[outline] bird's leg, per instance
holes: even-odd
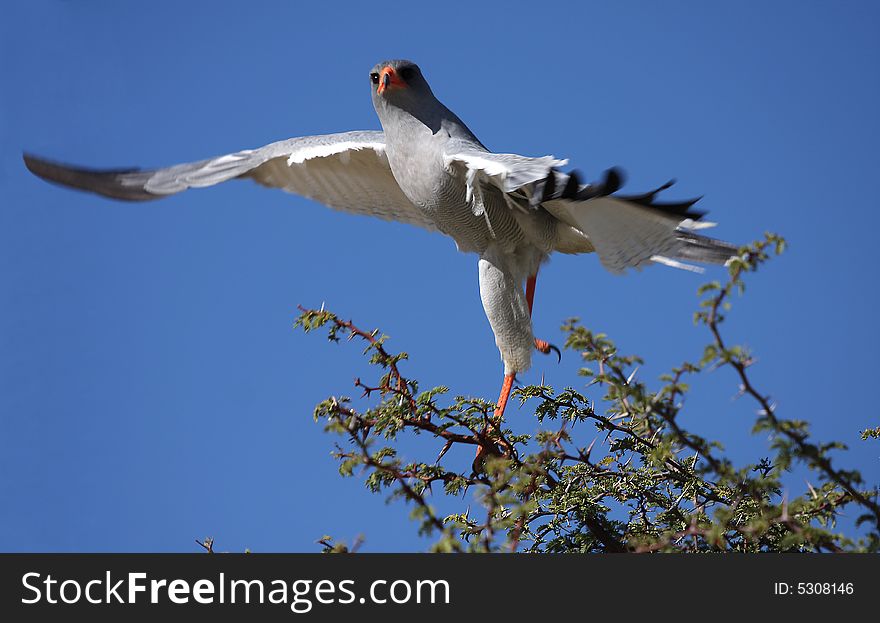
[[[535,291],[536,290],[537,270],[534,274],[528,277],[526,285],[526,298],[530,315],[532,314]]]
[[[492,418],[482,431],[481,435],[484,436],[496,430],[501,422],[508,402],[510,397],[515,379],[515,374],[505,374],[497,405]],[[494,443],[490,442],[488,446],[482,443],[477,446],[476,455],[473,462],[473,469],[476,474],[482,470],[482,465],[488,455],[500,455],[501,453]]]
[[[537,277],[537,271],[527,279],[526,288],[526,297],[530,316],[532,313]],[[561,362],[561,351],[555,346],[546,341],[536,338],[535,339],[535,346],[538,351],[544,354],[548,354],[553,350],[556,354]]]
[[[503,382],[496,409],[494,413],[494,422],[500,422],[502,418],[513,387],[515,375],[511,373],[504,376]]]
[[[487,456],[511,456],[515,452],[512,446],[499,435],[505,411],[513,389],[516,367],[527,367],[530,348],[537,347],[548,353],[552,348],[545,343],[540,343],[531,336],[530,318],[532,311],[537,275],[537,271],[528,277],[524,301],[522,282],[516,279],[513,272],[505,269],[507,259],[491,250],[480,261],[481,297],[505,363],[505,375],[494,413],[486,419],[484,427],[479,431],[473,430],[477,449],[473,471],[480,472]],[[499,331],[508,331],[511,326],[516,326],[520,341],[498,340]]]

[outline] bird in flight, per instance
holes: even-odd
[[[454,113],[436,98],[418,65],[408,60],[389,60],[375,65],[369,74],[371,97],[383,131],[354,131],[290,139],[214,158],[157,169],[96,170],[65,165],[24,154],[26,168],[44,180],[122,200],[137,201],[156,199],[192,188],[210,186],[236,178],[249,178],[260,184],[304,196],[335,209],[407,223],[444,233],[453,239],[460,251],[477,254],[480,294],[505,370],[494,419],[496,425],[502,418],[517,374],[530,368],[533,350],[548,353],[556,348],[533,335],[531,315],[539,266],[554,252],[570,254],[596,253],[603,266],[614,273],[655,263],[699,271],[691,262],[722,264],[737,252],[736,246],[696,233],[713,224],[699,221],[703,214],[692,209],[696,200],[660,203],[656,196],[672,182],[645,194],[621,196],[622,172],[610,168],[598,183],[583,183],[577,173],[560,171],[568,162],[551,156],[533,157],[489,151]]]

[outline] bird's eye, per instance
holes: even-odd
[[[408,66],[401,69],[399,73],[403,80],[408,81],[415,76],[416,72],[415,67]]]
[[[370,74],[370,77],[371,81],[374,85],[378,85],[380,80],[380,76],[378,73],[374,72]]]

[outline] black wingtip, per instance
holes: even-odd
[[[551,198],[555,196],[556,188],[556,175],[554,171],[551,171],[546,177],[543,182],[542,193],[542,201]]]
[[[124,176],[137,177],[142,171],[136,168],[114,169],[100,170],[68,165],[46,159],[24,151],[22,157],[26,168],[34,175],[48,182],[70,188],[102,195],[106,197],[128,201],[143,201],[156,199],[161,196],[148,193],[140,183],[123,183],[120,179]]]
[[[572,170],[569,174],[568,180],[562,192],[562,197],[571,199],[576,197],[580,187],[580,178],[579,174],[576,170]]]
[[[49,164],[47,161],[29,152],[22,152],[22,159],[27,169],[33,174],[46,180],[45,168],[46,169],[45,165]]]
[[[612,167],[605,172],[605,177],[603,181],[603,189],[606,194],[612,194],[620,189],[623,185],[625,181],[625,173],[620,167]]]
[[[623,170],[617,167],[612,167],[605,171],[601,181],[590,184],[579,186],[577,192],[572,193],[568,198],[584,201],[601,197],[609,196],[621,188],[625,179],[625,174]],[[571,172],[572,178],[577,179],[577,172]]]
[[[657,202],[656,198],[659,193],[670,188],[675,184],[676,180],[673,178],[664,184],[649,192],[637,195],[616,195],[616,198],[633,203],[662,212],[694,220],[700,220],[707,212],[698,210],[691,209],[702,197],[673,202]]]
[[[636,195],[618,195],[614,194],[622,188],[626,180],[626,174],[622,168],[615,166],[604,171],[601,181],[584,185],[580,184],[580,175],[575,169],[564,175],[554,170],[544,179],[536,183],[530,201],[531,207],[536,207],[545,201],[560,199],[570,199],[578,201],[585,201],[609,196],[655,210],[680,217],[699,221],[707,212],[691,209],[703,197],[674,202],[659,202],[655,200],[659,193],[672,187],[677,180],[672,179],[651,191]],[[557,175],[567,178],[563,187],[561,180],[557,180]]]
[[[26,167],[32,174],[48,182],[67,186],[71,186],[69,179],[71,175],[77,169],[35,155],[29,152],[22,152],[23,161]]]

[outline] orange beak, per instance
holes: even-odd
[[[386,88],[397,87],[405,87],[406,83],[398,76],[394,69],[389,66],[387,66],[381,71],[379,83],[377,89],[377,93],[382,94]]]

